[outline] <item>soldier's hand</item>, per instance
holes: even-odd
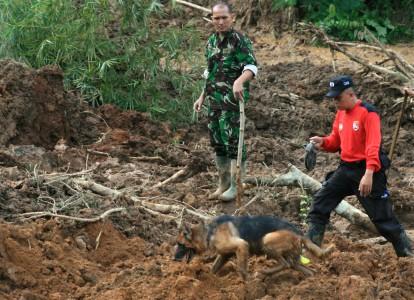
[[[200,112],[204,101],[204,99],[205,98],[201,97],[196,101],[195,101],[193,105],[193,109],[197,112]]]
[[[244,89],[243,88],[243,83],[242,83],[238,80],[236,80],[233,85],[233,91],[234,97],[240,101],[242,101],[244,100],[243,93]]]
[[[366,170],[366,172],[362,178],[360,182],[359,187],[360,194],[362,197],[366,197],[370,194],[372,190],[373,176],[373,171],[369,170]]]
[[[317,149],[321,149],[321,148],[323,144],[323,138],[318,136],[315,136],[310,138],[310,142],[311,142],[315,144],[315,148]]]

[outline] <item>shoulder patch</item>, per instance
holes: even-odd
[[[361,102],[361,107],[363,107],[369,112],[373,112],[379,114],[379,110],[373,105],[369,103],[365,102]]]

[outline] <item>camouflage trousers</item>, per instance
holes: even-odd
[[[210,137],[210,142],[215,151],[217,156],[222,156],[227,157],[231,159],[237,159],[239,135],[240,130],[240,115],[238,111],[223,110],[217,109],[213,109],[209,108],[208,114],[209,122],[208,126]],[[246,160],[247,155],[246,152],[246,147],[243,143],[242,161]]]

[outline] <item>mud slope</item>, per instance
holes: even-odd
[[[8,60],[0,62],[0,111],[2,115],[0,138],[0,241],[0,299],[317,299],[414,299],[414,260],[396,259],[390,245],[369,245],[360,240],[373,236],[334,215],[328,231],[327,241],[334,244],[337,250],[325,261],[313,260],[312,268],[318,273],[310,278],[290,269],[270,277],[254,277],[255,273],[268,264],[263,257],[252,258],[249,265],[250,279],[245,283],[241,281],[232,260],[218,275],[211,275],[209,268],[214,258],[211,253],[197,258],[188,265],[171,260],[177,225],[181,220],[195,222],[194,216],[183,213],[183,206],[210,215],[235,212],[235,205],[206,200],[217,179],[204,118],[197,124],[173,132],[167,124],[155,123],[142,113],[119,110],[109,105],[94,109],[84,105],[78,95],[64,91],[62,72],[51,66],[36,71],[22,64]],[[251,100],[247,107],[247,141],[249,154],[248,175],[276,176],[284,172],[289,162],[303,169],[303,146],[311,134],[328,134],[334,113],[333,105],[323,98],[328,78],[333,75],[329,62],[308,58],[324,54],[313,47],[297,46],[294,60],[276,61],[262,65],[260,76],[254,83]],[[413,151],[413,121],[410,107],[405,113],[395,161],[389,176],[391,192],[397,213],[407,228],[414,229]],[[247,207],[245,214],[267,214],[281,216],[303,228],[303,219],[300,214],[301,204],[305,198],[300,189],[260,187],[245,190],[244,203],[257,196],[255,201]],[[359,95],[379,106],[383,120],[384,146],[388,150],[398,109],[393,100],[401,96],[394,83],[380,83],[375,77],[358,75],[356,66],[348,65],[341,70],[354,76]],[[112,215],[104,221],[89,223],[23,214],[34,212],[46,212],[86,218],[94,217],[114,207],[124,207],[124,211]],[[317,168],[309,174],[319,180],[337,164],[337,155],[319,153]],[[288,45],[271,40],[258,40],[258,57],[273,57],[274,53],[286,53]],[[81,180],[94,182],[123,193],[115,197],[84,188],[80,184]],[[190,165],[190,174],[160,188],[152,187]],[[168,205],[178,205],[180,209],[171,209],[156,213],[140,205],[140,201]],[[65,139],[65,149],[57,147],[61,138]]]

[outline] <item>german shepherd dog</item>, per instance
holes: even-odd
[[[179,230],[174,260],[180,261],[184,259],[189,263],[195,254],[200,254],[209,249],[214,251],[218,254],[212,266],[212,272],[216,274],[230,258],[235,255],[237,259],[237,264],[241,277],[246,281],[248,273],[247,270],[248,258],[250,254],[255,255],[261,255],[265,254],[268,258],[275,259],[281,264],[276,267],[261,271],[265,274],[272,274],[286,268],[293,268],[302,272],[308,275],[312,275],[313,271],[300,263],[300,258],[303,246],[313,254],[318,257],[322,257],[332,252],[333,246],[323,249],[320,248],[307,238],[303,236],[302,232],[292,224],[287,221],[280,218],[268,216],[242,216],[240,217],[225,215],[213,219],[209,224],[188,225],[184,224]]]

